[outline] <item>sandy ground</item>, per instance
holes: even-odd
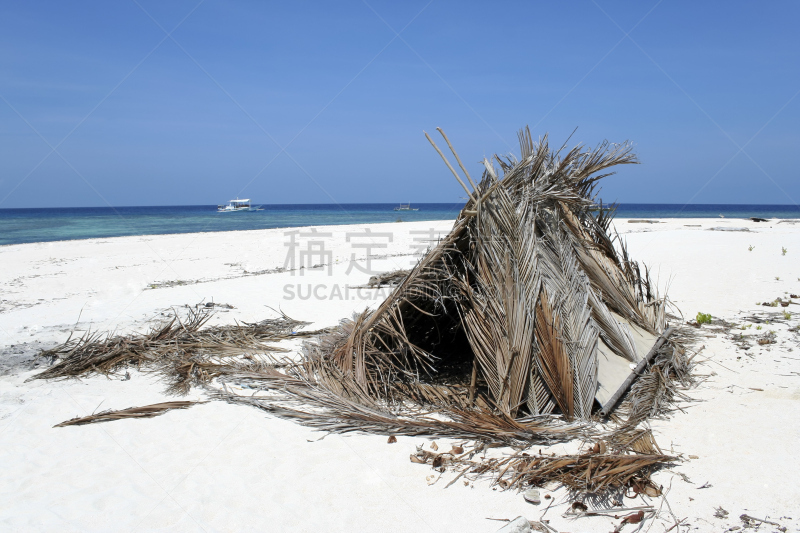
[[[545,517],[557,531],[611,531],[619,520],[597,517],[571,520],[562,516],[567,508],[558,490],[549,509],[525,503],[519,494],[494,490],[484,481],[445,487],[451,473],[429,486],[430,469],[408,462],[409,453],[426,439],[402,438],[390,446],[384,436],[326,436],[246,407],[213,402],[154,418],[54,429],[56,423],[100,409],[125,408],[164,400],[163,385],[147,375],[132,372],[130,381],[102,378],[56,382],[24,381],[35,373],[30,358],[37,350],[65,340],[72,329],[135,331],[174,308],[212,301],[234,306],[216,313],[214,323],[261,320],[281,310],[316,327],[329,326],[381,300],[383,294],[351,288],[367,282],[370,272],[410,267],[416,247],[451,226],[446,221],[370,225],[366,236],[364,226],[319,227],[331,236],[296,235],[297,248],[284,230],[136,237],[0,246],[0,425],[0,529],[8,531],[495,531],[503,524],[486,518]],[[800,468],[795,450],[800,439],[800,305],[765,307],[757,304],[800,292],[800,224],[719,219],[674,219],[654,222],[616,222],[634,258],[644,262],[687,320],[701,310],[740,328],[703,327],[698,372],[704,376],[681,413],[652,424],[663,449],[684,455],[687,461],[655,478],[669,490],[665,504],[660,497],[649,502],[664,511],[642,530],[665,531],[686,517],[679,531],[724,531],[742,527],[741,513],[771,521],[800,532]],[[324,264],[316,269],[300,269],[300,253],[321,240],[324,254],[311,257],[307,265]],[[774,330],[776,343],[760,347],[753,339]],[[760,531],[777,530],[777,526],[762,524]]]

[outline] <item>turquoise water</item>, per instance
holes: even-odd
[[[83,208],[0,209],[0,245],[107,237],[262,229],[287,227],[394,222],[400,219],[404,221],[448,220],[455,218],[463,204],[426,203],[413,205],[420,211],[394,211],[395,204],[347,204],[341,205],[323,204],[263,205],[263,211],[231,213],[218,213],[215,206],[172,206]],[[715,218],[721,214],[728,218],[760,217],[765,218],[800,218],[800,207],[787,205],[753,205],[691,204],[686,206],[666,204],[620,204],[616,213],[616,218]]]
[[[342,205],[306,204],[302,205],[264,205],[261,211],[219,213],[216,206],[165,206],[86,208],[0,209],[0,245],[120,236],[249,230],[287,227],[356,224],[403,221],[448,220],[456,217],[463,204],[414,204],[419,211],[393,211],[397,204],[350,204]]]

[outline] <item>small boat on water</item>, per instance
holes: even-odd
[[[228,205],[218,205],[218,212],[229,212],[252,211],[262,210],[260,205],[258,206],[252,206],[249,199],[240,199],[236,198],[238,199],[233,200],[232,199]]]
[[[408,204],[401,204],[397,207],[394,208],[394,211],[417,211],[420,209],[418,208],[412,208],[410,203]]]

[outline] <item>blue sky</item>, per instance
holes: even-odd
[[[602,195],[605,201],[649,203],[800,203],[800,179],[795,155],[800,144],[800,36],[796,29],[800,6],[797,2],[572,2],[320,2],[137,1],[2,3],[0,15],[0,208],[126,205],[217,204],[239,195],[261,203],[456,202],[463,193],[422,134],[443,127],[472,171],[485,154],[516,152],[516,130],[528,124],[536,136],[548,132],[557,146],[578,126],[571,142],[633,141],[642,162],[604,181]]]

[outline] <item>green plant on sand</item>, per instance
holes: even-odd
[[[749,249],[747,250],[752,252],[754,250],[755,246],[751,245],[747,248]]]
[[[712,320],[712,316],[709,314],[698,312],[696,319],[697,324],[700,325],[706,323],[710,324]]]

